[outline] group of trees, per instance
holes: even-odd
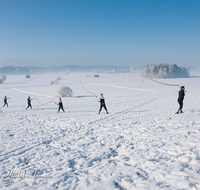
[[[87,71],[93,72],[91,71],[97,72],[116,73],[125,73],[129,72],[129,67],[123,66],[114,66],[102,65],[84,66],[68,65],[64,65],[66,66],[58,66],[42,67],[26,66],[28,67],[22,66],[8,66],[0,67],[0,73],[9,74],[13,74],[17,75],[26,74],[44,73],[53,72],[66,72],[66,74],[70,72],[68,71],[75,72],[83,72]]]
[[[155,63],[153,64],[148,64],[140,73],[142,77],[155,78],[183,78],[188,77],[190,76],[189,72],[189,68],[188,67],[184,67],[180,66],[180,67],[175,64],[171,65],[173,64],[170,65],[166,63],[163,64],[159,63]]]
[[[0,73],[9,74],[24,74],[31,73],[31,68],[25,67],[18,67],[8,66],[4,66],[6,67],[1,67],[0,69]]]
[[[56,84],[60,81],[58,80],[61,80],[61,77],[59,75],[54,81],[50,81],[50,85]]]

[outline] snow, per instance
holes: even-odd
[[[9,107],[0,108],[1,127],[0,140],[1,145],[0,150],[0,189],[92,189],[110,190],[117,189],[142,189],[200,189],[200,107],[200,87],[200,72],[193,72],[190,78],[174,79],[164,79],[158,80],[165,83],[185,85],[187,91],[184,102],[183,114],[175,114],[178,108],[177,97],[179,88],[162,85],[146,79],[143,85],[139,88],[143,80],[138,73],[132,74],[112,73],[100,73],[100,78],[89,77],[93,73],[71,73],[67,75],[63,73],[53,73],[37,75],[32,75],[30,79],[25,79],[25,75],[8,75],[5,83],[0,85],[0,95],[2,102],[5,95],[12,98],[8,100]],[[57,92],[63,84],[73,89],[74,97],[62,98],[65,112],[57,113],[58,106],[51,101],[57,102],[59,96]],[[104,94],[109,114],[107,115],[104,110],[98,115],[99,104],[94,96],[86,92],[80,85],[80,81],[87,90],[97,95]],[[25,110],[28,96],[36,99],[32,100],[33,109]],[[58,76],[62,76],[60,82],[54,85],[48,83]],[[43,103],[50,102],[42,106],[39,102]]]

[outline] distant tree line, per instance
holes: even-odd
[[[84,66],[68,65],[64,65],[66,66],[59,67],[55,66],[49,67],[36,67],[32,66],[26,67],[6,66],[0,68],[0,73],[3,74],[31,74],[38,73],[57,72],[64,72],[69,73],[69,71],[76,72],[88,71],[99,72],[106,72],[110,73],[115,72],[122,72],[122,73],[126,72],[130,72],[129,69],[129,67],[121,66],[106,66],[102,65],[96,66]]]
[[[166,63],[163,64],[159,63],[155,63],[153,64],[148,64],[140,73],[142,77],[155,78],[185,78],[190,76],[189,69],[188,67],[184,67],[180,66],[180,67],[175,64],[171,65],[173,64],[170,65]]]
[[[7,66],[0,68],[0,73],[9,74],[25,74],[30,73],[31,68],[30,70],[30,68],[22,67],[16,67],[10,66]]]

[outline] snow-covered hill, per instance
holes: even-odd
[[[1,172],[0,189],[92,189],[110,190],[117,189],[142,189],[200,189],[200,87],[200,72],[190,74],[194,77],[183,79],[162,79],[161,82],[172,84],[185,85],[187,91],[184,102],[183,114],[175,115],[178,108],[177,98],[179,87],[165,86],[146,79],[141,87],[142,79],[138,74],[106,74],[101,73],[99,78],[94,78],[92,73],[71,73],[67,75],[65,73],[38,75],[33,75],[28,79],[21,75],[15,76],[8,75],[5,83],[0,85],[0,95],[2,102],[5,95],[12,98],[8,100],[9,107],[0,108],[0,117],[1,121],[0,130],[0,168]],[[58,101],[58,88],[64,85],[71,87],[75,97],[63,98],[65,113],[57,113],[58,106],[50,101]],[[87,90],[97,94],[104,93],[109,114],[107,115],[104,109],[98,116],[99,104],[94,96],[86,92],[80,85],[80,81]],[[32,100],[33,109],[25,110],[28,96],[37,99]],[[51,86],[50,81],[54,80],[57,76],[61,76],[59,83]],[[43,106],[38,102],[47,103]]]

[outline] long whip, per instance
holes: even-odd
[[[145,79],[148,79],[160,84],[170,86],[178,86],[180,89],[180,85],[169,84],[161,82],[158,81],[151,78],[149,78],[145,77],[142,82],[142,84],[137,88],[140,88],[143,84]]]
[[[54,102],[55,104],[55,101],[50,101],[42,104],[37,98],[34,98],[40,105],[37,106],[42,106],[46,104]]]
[[[83,89],[87,92],[94,95],[97,99],[99,101],[95,93],[89,91],[85,89],[80,80],[80,83]]]

